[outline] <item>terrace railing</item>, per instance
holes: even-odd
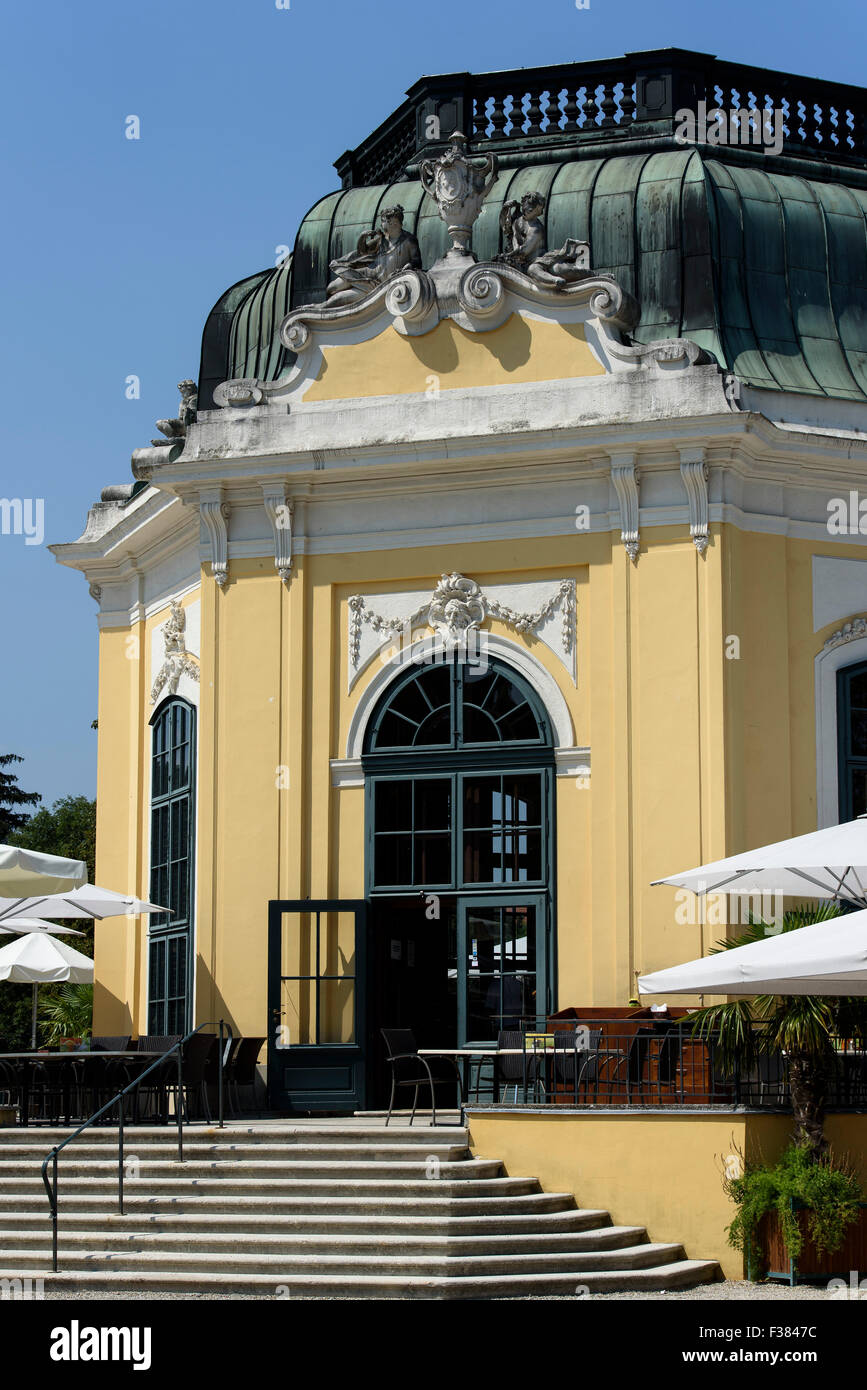
[[[622,1018],[540,1030],[523,1032],[523,1053],[513,1059],[498,1059],[498,1075],[480,1068],[476,1099],[484,1094],[501,1104],[658,1109],[708,1108],[791,1109],[787,1054],[759,1051],[753,1063],[733,1068],[725,1065],[718,1036],[695,1036],[688,1020],[645,1027],[640,1020],[627,1032]],[[828,1077],[826,1095],[828,1109],[867,1110],[867,1049],[849,1040],[833,1040],[827,1058]]]
[[[178,1162],[184,1162],[183,1141],[184,1110],[183,1085],[183,1049],[192,1037],[206,1028],[218,1028],[219,1034],[217,1090],[218,1094],[218,1128],[224,1128],[224,1070],[233,1044],[233,1031],[223,1019],[200,1024],[175,1043],[150,1064],[131,1082],[95,1112],[65,1139],[51,1150],[42,1163],[42,1179],[47,1193],[52,1227],[52,1271],[58,1271],[58,1157],[65,1148],[103,1117],[116,1109],[118,1132],[117,1154],[118,1208],[121,1215],[124,1210],[124,1110],[127,1097],[132,1096],[147,1078],[158,1072],[166,1076],[165,1084],[176,1088],[175,1106],[177,1130]],[[168,1079],[168,1060],[174,1055],[176,1059],[176,1072],[173,1081]]]
[[[524,163],[553,156],[558,149],[622,140],[671,145],[680,109],[696,112],[699,102],[725,111],[766,110],[783,112],[783,152],[838,163],[864,164],[867,159],[867,93],[861,88],[722,60],[710,55],[673,49],[625,55],[621,58],[474,74],[463,73],[424,78],[409,90],[406,101],[366,139],[334,163],[345,188],[395,182],[414,170],[415,161],[442,146],[456,127],[465,132],[475,153],[497,152],[508,162],[510,154],[521,155]]]

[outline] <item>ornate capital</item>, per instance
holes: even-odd
[[[275,565],[281,580],[287,583],[290,578],[292,565],[292,532],[293,506],[287,496],[284,484],[262,484],[264,507],[272,528],[275,552]]]
[[[689,502],[690,534],[700,556],[704,554],[708,544],[708,470],[703,449],[680,451],[680,469]]]
[[[611,476],[619,504],[621,525],[621,539],[631,561],[637,563],[640,542],[639,523],[639,475],[635,463],[635,454],[612,455],[611,462]]]
[[[217,584],[221,589],[226,585],[228,574],[228,541],[227,522],[230,512],[229,505],[223,501],[221,488],[199,494],[199,510],[207,531],[211,554],[211,563],[212,573]]]

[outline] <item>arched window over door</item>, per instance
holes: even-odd
[[[148,959],[148,1032],[154,1034],[186,1033],[191,1025],[192,997],[193,892],[195,857],[196,709],[184,700],[175,697],[162,704],[152,719],[151,839],[150,860],[150,900],[170,908],[170,913],[150,916]]]
[[[551,722],[535,691],[520,674],[496,659],[482,665],[456,660],[422,664],[402,673],[384,693],[369,722],[363,759],[367,800],[367,884],[375,908],[371,948],[391,951],[380,970],[385,1026],[393,1026],[398,1006],[418,1031],[420,1017],[430,1017],[444,1046],[452,1029],[460,1041],[496,1037],[497,1029],[544,1016],[552,997],[552,900],[554,752]],[[418,922],[420,901],[428,898],[439,928]],[[389,981],[402,973],[400,1005]],[[438,979],[442,987],[439,998],[432,997]]]
[[[841,821],[851,820],[867,811],[867,662],[862,662],[840,669],[837,673],[838,782],[839,814]]]

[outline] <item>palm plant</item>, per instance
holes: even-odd
[[[93,1001],[93,984],[68,983],[62,985],[55,996],[45,1001],[40,1010],[40,1019],[43,1024],[44,1041],[49,1047],[69,1038],[84,1038],[90,1034],[92,1023]]]
[[[835,1040],[840,1037],[862,1040],[867,1036],[867,1001],[862,999],[798,995],[787,996],[761,995],[751,1000],[743,999],[702,1008],[691,1016],[693,1035],[714,1039],[719,1063],[726,1075],[754,1066],[761,1055],[786,1053],[794,1126],[794,1141],[816,1162],[827,1149],[823,1126],[829,1086],[835,1060]],[[781,929],[784,933],[838,916],[840,909],[835,903],[825,903],[816,908],[800,907],[785,912]],[[718,942],[716,952],[753,943],[778,930],[752,918],[748,927],[738,938]]]

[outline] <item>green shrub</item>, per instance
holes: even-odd
[[[857,1219],[859,1204],[863,1199],[861,1186],[845,1159],[835,1159],[829,1153],[816,1159],[809,1147],[792,1143],[783,1153],[775,1166],[745,1163],[741,1177],[724,1177],[724,1188],[737,1207],[736,1215],[727,1229],[729,1242],[735,1249],[748,1250],[755,1245],[755,1237],[762,1218],[773,1210],[777,1213],[789,1253],[793,1260],[798,1260],[803,1243],[797,1207],[805,1207],[807,1232],[818,1252],[834,1252],[843,1244],[847,1228]]]

